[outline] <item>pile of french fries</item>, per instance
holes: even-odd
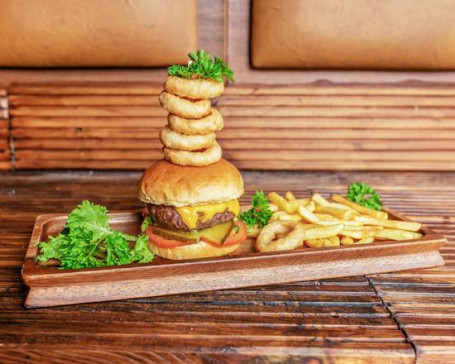
[[[296,198],[292,192],[286,192],[284,198],[275,192],[271,192],[268,196],[270,203],[269,207],[273,213],[269,221],[268,225],[278,221],[292,221],[305,227],[302,233],[302,241],[305,246],[312,248],[330,247],[342,245],[363,244],[371,243],[376,240],[410,240],[423,237],[418,231],[421,229],[421,224],[416,222],[391,220],[386,212],[373,210],[350,201],[340,195],[334,194],[331,198],[331,202],[316,192],[311,198]],[[261,234],[259,229],[249,231],[250,236],[256,237]],[[280,251],[279,247],[274,249]]]

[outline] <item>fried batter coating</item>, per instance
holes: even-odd
[[[209,114],[211,109],[211,104],[210,100],[202,99],[203,100],[194,101],[188,100],[164,91],[160,94],[159,98],[161,106],[166,109],[169,113],[177,115],[184,118],[195,118],[193,119],[201,118]]]
[[[171,114],[168,115],[168,122],[170,126],[174,131],[185,134],[192,135],[201,134],[205,134],[220,130],[224,127],[223,119],[222,115],[216,109],[212,108],[210,114],[202,118],[198,119],[187,119]]]
[[[164,89],[168,92],[181,97],[186,97],[194,99],[207,99],[217,97],[221,95],[224,90],[224,83],[209,79],[188,79],[180,77],[174,76],[167,76],[167,77],[163,85]]]

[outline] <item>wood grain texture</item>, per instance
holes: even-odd
[[[299,196],[308,196],[314,189],[325,196],[333,192],[341,193],[349,182],[361,180],[374,185],[383,196],[385,204],[447,236],[450,243],[440,251],[447,263],[442,267],[378,275],[305,282],[193,294],[33,310],[24,309],[25,287],[21,284],[20,270],[36,216],[43,213],[69,211],[84,198],[106,205],[111,210],[141,209],[136,196],[140,172],[49,173],[0,174],[0,229],[3,235],[0,250],[0,362],[58,361],[81,362],[89,355],[93,363],[136,361],[175,362],[264,362],[268,361],[338,363],[378,363],[451,362],[455,344],[451,340],[455,278],[454,241],[455,233],[455,173],[393,173],[359,172],[321,173],[243,172],[248,189],[242,200],[245,204],[256,187],[284,191],[289,187]]]
[[[227,86],[224,96],[215,100],[214,104],[223,114],[226,128],[217,134],[227,158],[243,169],[282,170],[455,170],[455,89],[449,86],[410,85],[377,85],[370,87],[363,85],[309,85],[270,87],[269,86]],[[15,167],[19,169],[79,169],[84,168],[107,169],[142,169],[161,156],[158,138],[159,131],[166,122],[165,112],[158,104],[158,96],[162,85],[138,83],[112,84],[53,84],[17,85],[11,89],[10,104]]]

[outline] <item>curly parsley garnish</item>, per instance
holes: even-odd
[[[242,212],[239,216],[240,219],[243,220],[248,227],[252,227],[256,226],[260,228],[264,227],[268,222],[273,212],[269,208],[269,201],[265,195],[263,191],[257,190],[252,197],[252,206],[247,212]]]
[[[380,199],[380,195],[370,186],[361,182],[356,182],[358,183],[353,183],[349,185],[347,193],[347,198],[351,201],[370,209],[380,211],[383,204]]]
[[[49,237],[49,242],[38,242],[39,252],[35,260],[45,262],[53,258],[60,262],[60,267],[64,269],[76,269],[128,264],[135,262],[146,263],[153,260],[153,254],[148,248],[148,239],[147,235],[132,236],[113,229],[109,226],[106,207],[94,204],[89,201],[85,200],[75,209],[69,215],[63,230],[57,237]],[[130,248],[130,243],[134,242],[134,247]]]
[[[198,50],[197,52],[188,54],[189,60],[187,66],[179,65],[173,65],[168,68],[168,74],[171,76],[175,76],[190,79],[195,79],[199,78],[208,79],[212,79],[218,82],[223,82],[225,78],[234,82],[234,72],[226,65],[222,59],[218,57],[214,57],[204,50]]]

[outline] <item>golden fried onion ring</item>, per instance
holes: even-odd
[[[189,135],[181,134],[173,130],[166,125],[160,132],[160,139],[163,145],[168,148],[182,150],[192,151],[205,148],[209,148],[214,144],[216,136],[214,132],[206,134],[198,135]]]
[[[209,114],[211,110],[211,104],[210,100],[204,99],[196,101],[193,101],[186,99],[180,97],[164,91],[160,93],[159,99],[162,107],[166,109],[169,113],[177,115],[184,118],[195,118],[193,119],[201,118]]]
[[[175,95],[196,99],[207,99],[217,97],[221,95],[224,90],[224,83],[209,79],[187,79],[179,77],[173,76],[167,76],[167,77],[163,85],[164,89],[168,92]]]
[[[213,145],[209,148],[202,152],[194,152],[188,151],[178,150],[167,148],[163,148],[164,154],[164,158],[168,161],[172,163],[180,165],[197,166],[204,166],[212,164],[217,162],[221,159],[222,153],[221,146],[215,141]]]
[[[275,221],[264,226],[257,238],[255,247],[258,251],[263,252],[291,250],[303,245],[306,227],[302,224],[291,221]]]
[[[222,129],[224,125],[222,115],[217,110],[212,108],[210,114],[202,118],[198,119],[186,119],[176,115],[170,114],[168,116],[168,122],[171,128],[175,131],[181,133],[190,135],[199,134],[205,134],[210,133],[214,131],[218,131]]]

